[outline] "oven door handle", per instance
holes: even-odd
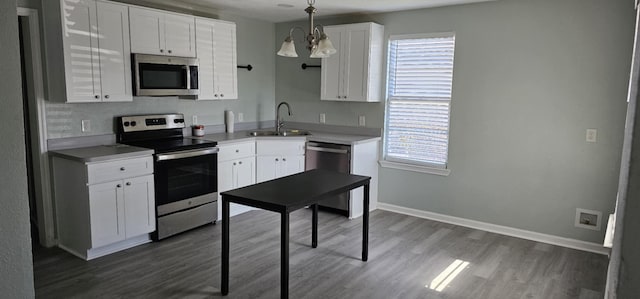
[[[156,155],[156,161],[162,161],[178,159],[185,158],[200,156],[218,153],[219,149],[217,147],[213,148],[209,148],[200,150],[184,151],[161,154]]]

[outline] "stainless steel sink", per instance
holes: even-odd
[[[253,131],[248,133],[249,136],[275,136],[277,135],[275,131]]]
[[[250,136],[304,136],[309,135],[311,134],[307,131],[299,130],[295,130],[291,129],[293,130],[282,130],[279,134],[275,131],[252,131],[247,134]]]

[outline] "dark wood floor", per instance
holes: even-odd
[[[311,212],[304,209],[291,214],[290,275],[290,298],[602,298],[608,259],[604,256],[378,210],[371,214],[369,262],[361,262],[361,220],[349,220],[340,216],[319,212],[319,247],[311,249]],[[36,249],[34,253],[35,294],[40,298],[219,298],[221,225],[209,225],[159,242],[144,245],[87,262],[58,249]],[[279,214],[263,211],[252,211],[231,218],[230,294],[225,298],[279,298]]]

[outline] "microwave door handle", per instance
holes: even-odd
[[[186,89],[189,90],[191,89],[191,77],[190,70],[188,65],[183,65],[182,67],[184,70],[186,74]]]

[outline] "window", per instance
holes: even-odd
[[[428,35],[390,36],[388,58],[388,97],[386,109],[384,155],[383,165],[387,166],[402,165],[419,167],[409,170],[417,170],[433,168],[446,170],[448,159],[449,123],[454,57],[455,34],[451,33]]]

